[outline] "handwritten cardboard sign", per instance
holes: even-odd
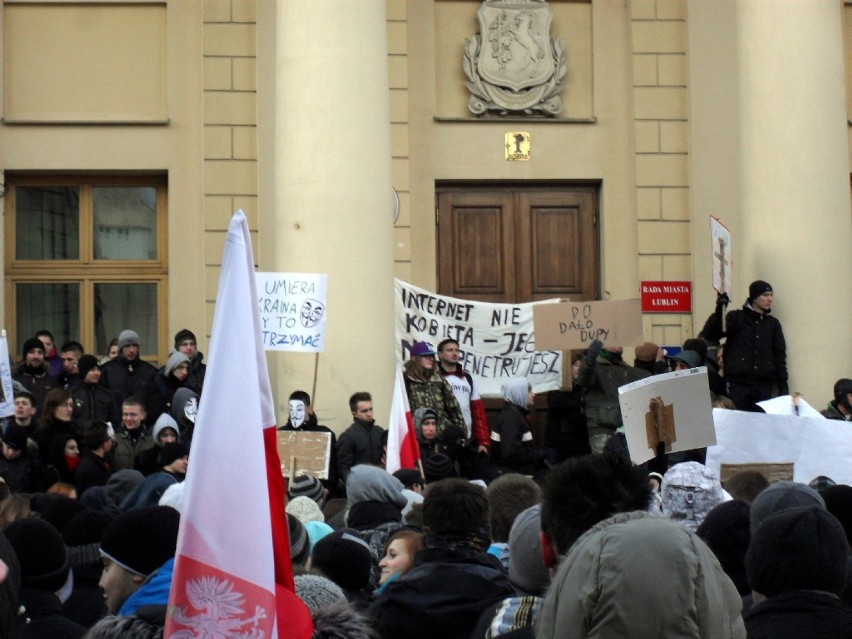
[[[395,285],[396,304],[395,308],[397,361],[401,363],[410,357],[410,348],[415,341],[426,341],[436,347],[442,339],[451,338],[459,342],[461,354],[460,364],[475,377],[481,396],[499,395],[502,383],[510,377],[527,377],[537,393],[560,388],[562,377],[562,352],[539,348],[533,328],[533,308],[555,305],[548,302],[509,304],[480,302],[439,295],[397,279]]]
[[[324,348],[324,338],[327,321],[326,305],[327,301],[327,274],[257,272],[256,277],[258,300],[265,350],[308,352],[322,352]]]
[[[628,447],[632,461],[638,465],[656,456],[656,444],[661,441],[665,443],[667,452],[675,452],[710,446],[716,443],[706,366],[693,369],[652,376],[618,388],[619,399]]]
[[[308,474],[320,479],[328,479],[331,448],[331,433],[319,432],[278,431],[278,450],[281,463],[281,471],[285,478],[303,474]]]
[[[629,347],[643,343],[643,332],[640,300],[611,301],[566,302],[536,305],[533,310],[534,323],[538,347],[544,349],[567,350],[588,348],[594,340],[601,340],[605,345]]]

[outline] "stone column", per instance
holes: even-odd
[[[769,280],[775,291],[775,313],[782,323],[787,343],[790,390],[803,392],[811,405],[822,407],[831,396],[833,381],[849,374],[848,364],[852,357],[852,333],[849,328],[852,311],[852,225],[850,221],[850,181],[841,7],[835,0],[739,0],[737,4],[737,31],[740,148],[739,231],[735,236],[734,302],[741,304],[750,281],[757,279]],[[737,188],[737,184],[719,184],[719,188]]]
[[[270,360],[275,371],[277,403],[281,420],[286,418],[287,395],[296,388],[311,392],[316,361],[319,370],[315,401],[321,421],[340,431],[351,422],[347,399],[353,392],[365,390],[373,393],[377,422],[385,427],[390,408],[394,373],[393,336],[393,235],[386,14],[384,0],[323,0],[316,2],[278,0],[276,7],[275,54],[274,225],[276,232],[274,270],[328,274],[328,330],[324,353],[319,356],[297,353],[276,354]]]

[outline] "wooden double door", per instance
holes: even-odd
[[[580,185],[538,184],[441,184],[436,188],[438,293],[470,300],[506,303],[528,302],[556,297],[569,298],[573,301],[599,299],[598,185],[594,184]],[[546,420],[546,399],[537,398],[534,433],[541,444]],[[502,400],[485,398],[484,402],[490,419],[502,406]],[[564,374],[570,374],[570,366],[566,364]]]
[[[599,262],[597,221],[597,186],[560,186],[492,185],[447,185],[437,187],[438,217],[437,247],[438,293],[472,300],[511,303],[527,302],[556,297],[585,300],[598,298]]]

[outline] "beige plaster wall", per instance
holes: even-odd
[[[432,290],[436,285],[435,256],[435,182],[441,180],[585,180],[602,182],[601,201],[602,287],[614,300],[637,296],[640,275],[636,258],[639,243],[636,207],[634,140],[630,18],[626,5],[609,0],[570,7],[572,12],[592,11],[586,32],[577,31],[574,36],[585,39],[591,54],[591,72],[585,76],[590,84],[577,90],[591,92],[592,114],[578,110],[576,114],[591,115],[583,121],[523,122],[476,121],[473,117],[445,120],[435,119],[443,113],[462,114],[457,110],[458,97],[439,95],[435,86],[443,86],[446,74],[460,81],[461,56],[452,68],[443,48],[445,32],[457,33],[460,14],[465,13],[470,37],[479,29],[475,16],[479,3],[436,3],[413,0],[408,3],[408,24],[418,26],[408,32],[409,87],[405,100],[408,104],[410,156],[411,225],[407,252],[398,249],[398,273],[405,271],[399,264],[410,260],[411,281]],[[503,156],[504,132],[521,128],[531,133],[531,162],[507,162]],[[454,105],[452,113],[440,104]],[[576,50],[582,51],[584,46],[575,43]],[[554,4],[561,12],[567,7]],[[444,23],[452,18],[453,26]]]
[[[632,81],[634,100],[633,123],[636,141],[635,157],[637,214],[639,239],[638,256],[641,280],[686,280],[695,282],[696,276],[691,257],[694,248],[691,227],[689,158],[689,75],[687,63],[687,32],[685,3],[679,0],[631,0],[630,5],[632,55]],[[693,316],[688,314],[648,314],[644,316],[645,336],[660,345],[680,345],[684,339],[693,336]]]
[[[174,332],[185,326],[194,328],[201,337],[205,323],[202,299],[205,272],[197,266],[203,262],[205,236],[202,214],[202,150],[201,57],[202,41],[200,3],[175,0],[166,3],[165,30],[160,53],[165,61],[162,69],[166,98],[166,121],[158,124],[113,124],[117,120],[139,119],[127,117],[123,100],[109,101],[109,94],[102,95],[104,118],[89,117],[90,123],[82,125],[67,122],[79,119],[79,113],[53,114],[57,121],[49,124],[0,124],[0,167],[4,171],[167,171],[169,180],[168,234],[169,250],[168,331],[159,339],[160,358],[167,356]],[[85,16],[91,16],[91,7],[70,5],[62,9],[86,11]],[[131,59],[133,51],[117,51],[116,58]],[[0,30],[5,16],[5,6],[0,6]],[[132,41],[114,44],[131,48]],[[99,72],[99,67],[89,71],[89,76]],[[79,87],[70,87],[69,92],[79,91]],[[85,70],[80,70],[80,77],[87,77]],[[3,59],[4,66],[11,61]]]
[[[822,408],[830,396],[834,380],[846,375],[851,336],[847,328],[852,300],[846,282],[852,272],[848,248],[852,235],[849,180],[849,144],[842,139],[849,129],[849,7],[831,1],[767,3],[756,0],[721,0],[712,4],[698,0],[688,2],[689,32],[691,189],[693,212],[694,263],[701,321],[712,309],[713,292],[709,282],[710,246],[703,231],[709,214],[718,216],[732,231],[733,267],[732,309],[741,307],[750,281],[760,278],[774,284],[776,296],[773,311],[784,326],[791,391],[801,392],[812,405]],[[844,59],[847,86],[836,81],[844,75]],[[845,44],[840,31],[845,25]]]
[[[232,213],[241,208],[247,217],[252,236],[255,261],[260,262],[258,242],[258,176],[256,12],[256,3],[252,0],[202,0],[203,60],[203,211],[204,335],[210,336],[224,243]]]

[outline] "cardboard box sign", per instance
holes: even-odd
[[[316,432],[278,431],[277,435],[279,456],[281,463],[281,469],[283,476],[287,478],[300,474],[308,474],[322,480],[328,479],[331,447],[331,437],[330,433]]]
[[[735,474],[744,471],[757,471],[764,475],[770,484],[779,481],[793,481],[794,475],[794,464],[782,462],[776,463],[756,463],[746,463],[734,464],[722,463],[720,466],[720,480],[723,485]]]
[[[620,405],[626,437],[631,459],[636,464],[644,463],[656,455],[658,443],[665,443],[665,452],[675,452],[713,446],[716,440],[706,366],[687,370],[652,376],[623,386],[618,389]]]
[[[597,339],[610,346],[621,346],[627,349],[644,342],[640,302],[637,298],[633,300],[609,301],[567,302],[536,304],[533,309],[535,336],[535,346],[537,350],[559,350],[586,349]]]

